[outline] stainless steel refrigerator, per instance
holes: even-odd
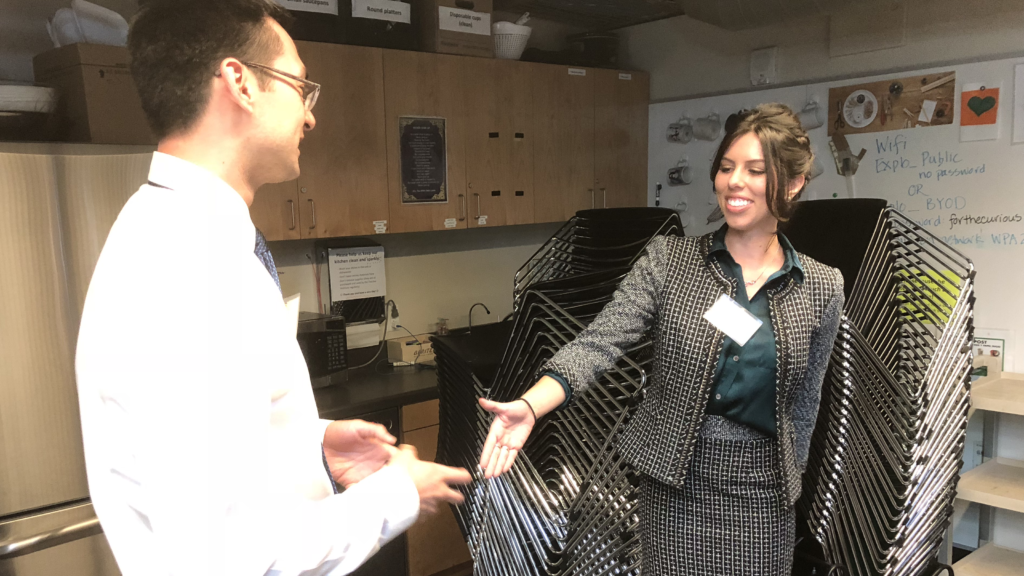
[[[85,469],[74,370],[74,352],[81,308],[94,265],[114,219],[129,196],[146,180],[151,153],[110,154],[112,147],[35,145],[36,154],[0,151],[0,576],[74,575],[101,576],[120,574],[90,504]]]

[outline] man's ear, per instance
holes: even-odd
[[[803,175],[801,175],[796,178],[792,179],[789,184],[788,197],[791,200],[799,193],[806,183],[806,177]]]
[[[231,100],[244,109],[251,112],[253,108],[253,97],[258,88],[257,80],[251,70],[235,58],[226,58],[222,63],[216,75],[222,88],[225,89]]]

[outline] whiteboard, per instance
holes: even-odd
[[[689,236],[716,230],[722,222],[706,223],[715,203],[709,168],[722,135],[712,142],[695,139],[683,145],[666,140],[667,126],[684,116],[694,119],[716,111],[723,121],[730,113],[765,102],[782,102],[798,112],[810,98],[825,108],[826,124],[808,132],[825,173],[809,183],[804,199],[850,198],[847,179],[838,174],[828,144],[828,88],[876,80],[888,80],[912,75],[956,71],[957,90],[953,125],[863,134],[846,135],[853,152],[867,151],[851,184],[854,197],[884,199],[973,260],[977,271],[977,297],[975,323],[979,336],[990,334],[1006,339],[1005,370],[1023,370],[1014,364],[1014,358],[1024,358],[1024,306],[1019,301],[1024,290],[1024,144],[1013,144],[1015,65],[1024,62],[1024,57],[806,85],[661,103],[650,105],[648,203],[653,207],[655,183],[662,183],[661,206],[679,210]],[[959,94],[963,85],[980,84],[999,87],[998,137],[993,140],[961,142]],[[669,187],[667,171],[685,157],[695,173],[691,185]]]

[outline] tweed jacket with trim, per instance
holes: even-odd
[[[722,293],[735,297],[739,282],[727,276],[710,252],[713,233],[698,237],[656,237],[620,285],[612,300],[577,339],[562,348],[541,370],[561,374],[572,388],[575,399],[602,374],[611,368],[627,349],[651,329],[655,345],[654,365],[642,401],[618,440],[619,450],[638,470],[666,484],[682,487],[701,427],[725,335],[702,317]],[[841,317],[844,299],[842,274],[836,270],[799,253],[805,276],[802,285],[789,276],[766,289],[777,351],[776,420],[786,496],[791,505],[798,499],[820,398],[821,386]]]

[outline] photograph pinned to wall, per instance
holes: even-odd
[[[419,117],[399,117],[402,202],[406,204],[429,203],[444,203],[448,201],[447,188],[446,121],[442,118]]]
[[[1017,143],[1024,142],[1024,64],[1017,64],[1015,67],[1015,85],[1014,96],[1013,119],[1013,129],[1012,142]]]
[[[961,122],[960,141],[962,142],[998,139],[999,135],[998,117],[1000,86],[998,82],[992,83],[976,83],[966,83],[962,86],[961,97],[960,124]]]
[[[931,126],[952,125],[954,118],[955,86],[956,74],[952,70],[931,74],[906,77],[839,87],[829,89],[828,122],[828,135],[870,133]]]

